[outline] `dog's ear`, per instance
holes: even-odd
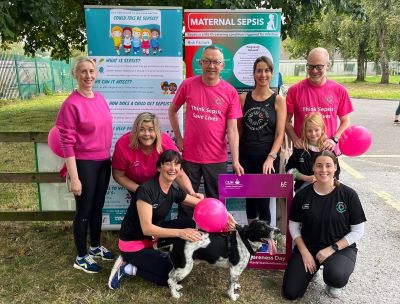
[[[239,224],[235,224],[235,231],[236,229],[239,233],[242,229],[242,225],[241,227]]]

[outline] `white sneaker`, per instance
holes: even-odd
[[[328,296],[334,298],[339,298],[341,294],[342,290],[342,288],[337,288],[327,285],[326,284],[326,288],[325,291]]]

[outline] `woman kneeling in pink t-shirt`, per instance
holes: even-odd
[[[171,150],[178,151],[172,139],[165,133],[161,131],[159,120],[153,113],[145,112],[137,116],[133,124],[131,132],[126,133],[120,137],[116,143],[112,161],[112,174],[115,181],[128,190],[132,197],[139,185],[149,180],[157,175],[156,163],[161,153],[167,150]],[[187,193],[201,199],[205,197],[201,194],[195,193],[189,179],[182,169],[176,180],[179,186]]]

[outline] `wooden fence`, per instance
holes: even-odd
[[[72,220],[75,212],[73,211],[0,211],[0,221],[53,221]],[[58,172],[35,172],[13,173],[6,173],[0,172],[0,183],[64,183],[65,181],[60,177]],[[47,143],[48,132],[0,132],[0,142],[24,142],[43,143]]]

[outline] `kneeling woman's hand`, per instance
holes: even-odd
[[[236,230],[236,227],[237,223],[232,214],[228,212],[227,215],[228,213],[228,219],[226,227],[227,231],[232,231]]]
[[[307,249],[302,252],[301,253],[305,269],[305,271],[310,273],[311,274],[315,273],[316,271],[316,266],[315,261],[313,257],[310,252]]]
[[[202,235],[201,234],[197,229],[189,228],[184,228],[186,229],[181,229],[179,238],[184,239],[184,240],[194,242],[200,240]]]
[[[335,252],[332,248],[333,247],[329,246],[325,248],[320,250],[317,254],[316,257],[320,264],[323,264],[324,261]]]

